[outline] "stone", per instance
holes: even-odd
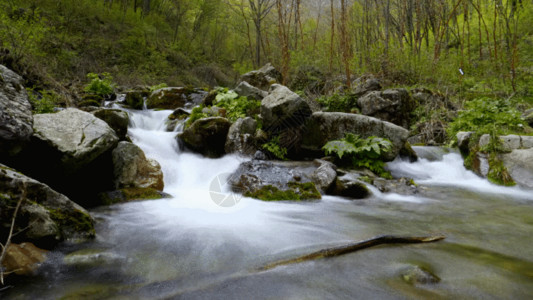
[[[244,118],[240,118],[234,123],[233,123],[229,129],[225,145],[225,152],[229,154],[230,153],[238,153],[243,155],[247,155],[251,156],[257,151],[257,147],[255,141],[254,135],[257,127],[257,123],[254,118],[249,117]]]
[[[94,221],[86,210],[63,195],[55,191],[48,186],[24,175],[15,170],[0,164],[0,220],[11,220],[16,205],[21,198],[25,199],[21,204],[20,210],[15,223],[15,232],[25,229],[18,235],[14,237],[15,240],[30,241],[43,248],[50,248],[64,240],[83,240],[94,237]],[[6,236],[10,226],[10,222],[2,222],[0,229],[2,236]]]
[[[509,153],[501,155],[502,160],[509,173],[518,186],[529,188],[533,188],[533,147],[528,149],[516,149]]]
[[[335,112],[314,112],[306,124],[301,147],[304,150],[312,153],[315,157],[324,155],[322,148],[328,141],[337,140],[344,138],[346,133],[352,133],[358,135],[362,138],[367,138],[371,136],[375,136],[389,139],[392,143],[392,149],[384,155],[384,159],[390,161],[397,157],[407,140],[409,132],[406,129],[391,123],[367,116],[355,114]]]
[[[202,103],[208,95],[208,93],[201,89],[194,89],[182,87],[169,87],[165,88],[162,88],[155,91],[149,96],[146,102],[147,109],[152,109],[156,108],[163,109],[169,109],[173,110],[180,107],[191,108]]]
[[[225,153],[225,146],[228,133],[231,123],[229,120],[221,117],[210,117],[197,120],[193,123],[181,133],[178,136],[178,143],[181,148],[186,148],[202,154],[207,157],[216,158],[223,156]]]
[[[371,194],[366,185],[363,181],[359,180],[360,175],[356,173],[348,173],[344,175],[336,178],[335,182],[333,184],[327,192],[327,194],[350,198],[355,199],[362,199],[366,198],[371,195]]]
[[[181,130],[184,125],[186,119],[190,116],[190,112],[186,110],[183,108],[177,108],[173,113],[169,115],[167,120],[165,121],[166,129],[167,131],[171,132],[179,130],[178,126]]]
[[[402,88],[397,89],[389,89],[382,92],[374,91],[375,92],[370,92],[361,97],[356,101],[361,110],[362,114],[378,118],[401,126],[405,128],[409,128],[411,115],[412,111],[415,109],[416,105],[415,101],[410,96],[408,91]]]
[[[41,249],[30,243],[22,243],[20,244],[11,244],[7,247],[5,259],[2,263],[6,269],[5,272],[10,273],[12,272],[18,275],[25,276],[31,276],[35,275],[40,265],[46,261],[46,256],[48,251]]]
[[[122,141],[126,140],[126,136],[128,131],[128,126],[130,121],[128,113],[125,111],[117,109],[100,109],[95,111],[91,112],[94,116],[106,122],[115,132],[120,140]]]
[[[22,77],[0,64],[0,160],[6,156],[13,156],[19,153],[28,143],[33,133],[33,122],[32,109],[26,90],[23,85],[23,81]]]
[[[112,154],[114,169],[114,179],[115,189],[130,188],[151,188],[157,190],[162,191],[164,187],[163,176],[159,163],[152,159],[147,159],[141,148],[134,144],[124,141],[119,143],[117,147],[113,150]]]
[[[533,109],[530,109],[525,112],[524,113],[522,116],[524,120],[529,126],[533,127]]]
[[[371,75],[365,75],[353,81],[352,85],[353,89],[353,94],[354,94],[358,97],[362,96],[367,93],[369,92],[376,91],[380,91],[382,87],[380,83],[376,78]]]
[[[261,100],[267,96],[268,92],[265,91],[257,88],[251,85],[247,82],[245,81],[241,81],[235,89],[235,92],[240,96],[244,96],[257,100]]]
[[[249,72],[241,76],[241,81],[246,81],[251,85],[260,89],[267,91],[273,83],[282,83],[282,77],[281,73],[274,68],[270,63],[268,63],[260,69]]]
[[[124,103],[133,109],[142,110],[144,107],[144,97],[147,95],[141,91],[127,91],[129,92],[126,92]]]
[[[311,114],[311,110],[308,104],[298,95],[286,87],[278,84],[273,84],[269,95],[262,100],[261,105],[261,116],[263,119],[263,128],[267,131],[274,131],[277,129],[298,126],[304,123]]]
[[[475,132],[459,132],[456,134],[458,147],[460,151],[464,154],[467,154],[469,151],[469,146],[471,139],[471,138],[474,133]]]
[[[406,282],[410,284],[435,284],[440,282],[440,278],[434,274],[430,271],[423,267],[417,266],[411,266],[401,272],[401,278]]]
[[[499,136],[499,138],[502,144],[501,145],[501,149],[504,151],[508,152],[516,149],[520,149],[521,147],[521,137],[517,135],[508,135],[506,136]],[[482,149],[487,146],[488,146],[491,140],[491,136],[489,134],[486,134],[482,135],[479,141],[479,147]]]
[[[35,138],[41,141],[60,153],[61,164],[66,170],[73,171],[78,170],[92,161],[105,152],[117,146],[118,138],[114,130],[103,121],[88,113],[77,109],[70,108],[53,114],[42,114],[34,116],[34,122]]]
[[[336,167],[333,163],[322,160],[315,160],[316,164],[317,163],[321,165],[313,172],[312,179],[318,189],[324,194],[332,185],[335,181],[337,177]]]

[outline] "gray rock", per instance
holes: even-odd
[[[118,138],[114,130],[103,121],[97,118],[91,114],[77,109],[70,108],[54,114],[42,114],[34,116],[34,123],[35,137],[60,153],[61,164],[65,170],[75,171],[87,165],[103,153],[117,146]]]
[[[458,147],[462,153],[468,153],[469,151],[469,146],[470,140],[474,132],[458,132],[456,135],[457,139]]]
[[[221,117],[210,117],[197,120],[180,134],[178,136],[178,142],[180,146],[202,154],[207,157],[216,158],[220,157],[225,154],[225,146],[228,133],[231,123],[229,120]]]
[[[16,238],[20,240],[30,240],[40,247],[50,248],[62,240],[83,240],[94,236],[94,229],[93,220],[85,209],[70,200],[65,196],[53,190],[48,186],[24,175],[4,165],[0,165],[0,220],[10,220],[17,202],[22,198],[27,199],[22,202],[19,215],[16,219],[15,232],[25,229]],[[8,231],[10,226],[9,222],[2,222],[0,229],[3,235]]]
[[[117,147],[113,150],[112,155],[113,159],[115,183],[115,188],[118,189],[135,187],[136,188],[150,188],[162,191],[164,187],[163,176],[159,163],[152,159],[147,159],[143,151],[137,146],[128,142],[120,142]]]
[[[313,172],[312,179],[318,189],[324,194],[332,185],[337,177],[336,167],[333,163],[321,160],[315,160],[315,163],[319,163],[321,165]]]
[[[370,75],[365,75],[353,81],[352,85],[353,87],[353,93],[357,96],[359,97],[369,92],[375,91],[379,91],[382,88],[380,83],[377,79]]]
[[[533,148],[533,136],[521,136],[521,147],[519,148],[526,149]]]
[[[128,126],[130,121],[128,113],[125,111],[117,109],[100,109],[95,111],[91,112],[94,116],[104,121],[114,130],[118,137],[120,141],[126,140],[126,135],[128,130]]]
[[[328,194],[333,195],[355,199],[362,199],[367,197],[371,194],[366,185],[363,181],[359,180],[360,174],[350,172],[342,176],[336,178],[334,183],[327,192]]]
[[[146,102],[146,106],[150,109],[154,108],[169,109],[173,110],[180,107],[191,108],[203,102],[206,97],[207,97],[208,93],[201,89],[193,89],[182,87],[168,87],[166,88],[162,88],[155,91],[149,96]]]
[[[261,116],[263,119],[263,127],[267,131],[272,132],[283,128],[294,127],[305,123],[305,122],[311,114],[311,110],[308,104],[298,95],[286,87],[275,83],[271,88],[269,95],[262,100],[261,105]]]
[[[515,149],[520,149],[522,145],[521,141],[521,137],[517,135],[508,135],[506,136],[499,136],[499,138],[502,144],[501,145],[503,151],[511,151]],[[490,143],[491,137],[489,134],[485,134],[483,135],[482,135],[479,141],[479,145],[482,150],[485,147]]]
[[[180,124],[184,125],[186,119],[190,116],[190,112],[182,108],[177,108],[173,113],[168,116],[168,118],[165,123],[167,131],[171,131],[170,132],[178,130],[178,125]]]
[[[241,76],[241,81],[245,81],[253,86],[263,90],[268,90],[272,84],[277,83],[282,83],[282,78],[281,73],[274,68],[269,62],[259,70],[252,71],[245,74]]]
[[[522,116],[526,123],[528,123],[529,126],[533,127],[533,109],[530,109],[526,111]]]
[[[410,284],[435,284],[440,282],[440,278],[434,274],[430,271],[423,267],[417,266],[412,266],[401,272],[401,276],[404,281]]]
[[[510,153],[501,155],[504,165],[507,169],[509,173],[516,183],[520,186],[528,188],[533,188],[533,148],[528,149],[518,149],[514,150]]]
[[[23,86],[23,78],[4,66],[0,64],[0,157],[7,155],[11,156],[19,153],[24,146],[28,143],[33,133],[33,124],[32,109],[25,89]]]
[[[392,160],[399,154],[401,149],[403,148],[408,137],[408,130],[388,122],[382,121],[375,118],[362,115],[345,113],[334,112],[330,113],[326,112],[315,112],[311,117],[307,123],[303,134],[302,149],[319,154],[323,153],[322,148],[328,141],[342,139],[346,133],[352,133],[360,136],[363,138],[367,138],[371,136],[375,136],[389,139],[393,145],[391,151],[385,154],[384,159],[388,160]]]
[[[405,128],[408,128],[410,124],[410,116],[416,105],[415,101],[412,99],[407,90],[403,89],[391,89],[381,92],[371,92],[359,98],[357,102],[362,114],[378,118],[401,126]]]
[[[234,123],[233,123],[229,129],[228,134],[225,145],[225,149],[226,153],[237,153],[245,155],[252,155],[256,152],[257,148],[255,144],[255,140],[254,136],[257,126],[257,122],[252,117],[243,118],[245,119],[240,118]]]
[[[257,88],[251,85],[247,82],[245,81],[241,81],[235,89],[235,92],[241,96],[245,96],[256,100],[261,100],[267,96],[269,94],[265,91]]]

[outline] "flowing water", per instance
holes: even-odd
[[[10,290],[6,297],[18,299],[329,299],[450,299],[463,298],[494,299],[524,299],[533,297],[533,195],[532,191],[495,186],[463,169],[461,155],[438,148],[417,148],[418,153],[425,158],[415,163],[396,161],[388,164],[394,176],[411,176],[419,186],[420,195],[410,196],[383,194],[374,189],[374,197],[356,201],[328,196],[317,202],[266,202],[235,196],[236,206],[226,207],[217,205],[212,197],[212,181],[219,175],[233,172],[245,158],[230,155],[215,160],[180,151],[175,140],[176,132],[164,132],[164,120],[170,111],[148,111],[132,112],[132,125],[129,132],[132,140],[144,150],[147,156],[160,161],[165,177],[165,191],[173,196],[169,199],[133,202],[95,209],[91,212],[97,221],[97,238],[84,245],[67,245],[55,252],[39,276]],[[257,271],[264,264],[384,234],[411,236],[441,234],[447,236],[444,241],[428,244],[380,246],[334,258],[304,262],[263,271]],[[413,266],[423,266],[442,279],[438,284],[409,284],[402,279],[403,272]]]

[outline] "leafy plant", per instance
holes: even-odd
[[[59,100],[59,96],[54,92],[45,90],[38,92],[31,88],[26,88],[29,100],[32,106],[33,113],[35,114],[52,113],[57,105]]]
[[[336,112],[346,112],[357,113],[358,111],[356,104],[357,98],[353,95],[346,95],[334,94],[331,96],[323,96],[316,99],[321,105],[325,111]]]
[[[209,115],[203,112],[203,110],[205,106],[204,105],[200,105],[198,106],[193,108],[190,115],[185,124],[185,128],[189,127],[192,124],[197,120],[209,117]]]
[[[392,143],[386,139],[373,136],[364,139],[351,133],[347,133],[344,139],[331,141],[324,145],[323,149],[327,155],[335,155],[342,161],[349,163],[352,167],[361,168],[366,168],[374,172],[380,176],[390,178],[390,174],[384,169],[385,164],[382,158],[383,154],[389,151],[392,147]]]
[[[93,73],[88,73],[87,78],[91,81],[85,86],[84,91],[90,94],[100,95],[102,97],[113,93],[115,85],[112,81],[112,77],[109,73],[105,72],[100,75]]]
[[[244,118],[248,116],[255,115],[259,113],[259,109],[261,105],[261,102],[257,100],[249,99],[246,97],[239,97],[237,93],[233,91],[228,91],[226,88],[217,94],[214,105],[226,109],[226,116],[229,120],[233,122],[240,118]]]
[[[279,136],[275,136],[277,137],[272,138],[269,142],[262,145],[262,148],[266,150],[273,155],[279,159],[284,160],[286,160],[287,150],[286,148],[279,145]]]
[[[149,89],[150,93],[151,93],[162,88],[165,88],[169,86],[165,83],[159,83],[161,84],[150,86]]]

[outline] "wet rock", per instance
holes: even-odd
[[[507,169],[509,173],[518,186],[529,188],[533,188],[533,147],[528,149],[516,149],[509,153],[501,155],[504,165]]]
[[[231,123],[229,120],[221,117],[211,117],[197,120],[182,133],[178,135],[178,142],[182,148],[187,148],[195,152],[201,153],[205,156],[213,158],[218,158],[225,154],[225,146],[228,133]]]
[[[127,91],[125,97],[125,104],[132,108],[133,109],[142,110],[144,106],[144,98],[148,96],[145,92],[139,91]]]
[[[259,70],[252,71],[245,74],[241,76],[241,81],[246,81],[251,85],[260,89],[267,91],[273,83],[282,83],[282,77],[281,73],[274,68],[269,62]]]
[[[396,124],[405,128],[409,128],[411,115],[412,111],[415,109],[416,105],[415,101],[410,96],[408,91],[404,89],[390,89],[382,92],[378,92],[376,91],[368,93],[359,98],[357,102],[362,114],[373,117]]]
[[[248,162],[242,163],[236,171],[230,178],[230,183],[234,191],[244,194],[246,196],[268,201],[279,200],[299,200],[320,199],[321,196],[314,182],[314,174],[319,165],[312,162],[283,162],[261,161],[254,160]]]
[[[77,109],[67,109],[54,114],[41,114],[34,117],[35,138],[47,145],[60,154],[60,163],[65,170],[73,171],[78,170],[92,161],[105,152],[115,147],[118,142],[118,138],[114,130],[103,121],[90,114]]]
[[[235,91],[238,95],[243,96],[257,100],[261,100],[267,96],[268,94],[267,92],[257,88],[251,85],[247,82],[245,81],[241,81],[235,89]]]
[[[170,198],[172,196],[156,189],[150,188],[146,188],[131,187],[127,188],[122,188],[118,190],[104,192],[100,193],[97,197],[100,205],[110,205],[120,203],[124,203],[139,200],[153,200],[166,198]]]
[[[166,88],[162,88],[155,91],[149,96],[146,102],[147,108],[151,109],[155,108],[166,109],[171,109],[173,110],[180,107],[190,108],[194,106],[198,105],[204,101],[208,94],[206,91],[199,89],[193,89],[182,87],[168,87]]]
[[[100,266],[110,265],[114,263],[120,262],[125,259],[116,254],[112,253],[99,249],[83,249],[67,254],[63,259],[63,261],[67,266],[79,268],[92,268]]]
[[[22,77],[0,64],[0,158],[2,160],[8,156],[12,156],[20,152],[28,143],[33,133],[33,125],[32,108],[25,89],[23,85],[23,81]]]
[[[41,247],[49,248],[63,240],[83,240],[94,236],[94,228],[93,221],[88,212],[80,206],[70,200],[65,196],[53,190],[48,186],[3,165],[0,165],[0,220],[11,220],[16,204],[22,198],[26,200],[22,202],[16,221],[15,232],[25,229],[15,237],[13,241],[31,241]],[[8,231],[11,222],[4,222],[0,229],[3,237]]]
[[[333,163],[321,160],[315,160],[315,163],[318,163],[320,166],[314,171],[312,179],[315,184],[319,190],[323,193],[330,189],[330,188],[335,181],[337,177],[336,167]]]
[[[128,113],[122,110],[116,109],[100,109],[95,111],[91,112],[94,116],[106,122],[115,132],[120,140],[122,141],[126,140],[126,136],[128,129],[129,122],[130,122]]]
[[[401,276],[404,281],[410,284],[435,284],[440,282],[440,278],[434,274],[430,271],[423,267],[417,266],[412,266],[401,272]]]
[[[363,138],[367,138],[371,136],[375,136],[389,139],[393,145],[391,150],[383,156],[387,160],[393,160],[404,146],[408,136],[408,130],[388,122],[382,121],[375,118],[362,115],[336,112],[315,112],[311,117],[307,123],[303,134],[302,149],[306,150],[316,156],[323,156],[322,148],[328,141],[342,139],[346,133],[352,133],[358,135]]]
[[[382,193],[394,193],[408,196],[417,194],[419,191],[417,186],[413,180],[409,178],[405,178],[393,179],[389,180],[381,178],[376,178],[372,180],[372,184],[379,189]]]
[[[190,112],[182,108],[178,108],[171,114],[168,117],[165,124],[166,124],[167,131],[171,132],[176,130],[177,126],[181,123],[182,123],[190,116]]]
[[[371,195],[370,191],[369,191],[364,182],[360,180],[361,175],[356,173],[348,173],[344,175],[337,178],[334,183],[327,192],[327,194],[332,195],[340,196],[355,199],[363,199]]]
[[[469,151],[469,146],[471,139],[471,138],[474,133],[475,132],[458,132],[456,135],[457,139],[458,147],[460,151],[464,154],[467,154]]]
[[[257,122],[252,117],[243,118],[245,119],[240,118],[234,123],[233,123],[229,129],[227,138],[225,148],[226,153],[237,153],[245,155],[253,155],[257,149],[254,136],[257,126]]]
[[[353,81],[352,85],[353,87],[353,94],[354,94],[358,97],[362,96],[367,93],[369,92],[376,91],[380,91],[382,87],[380,83],[376,78],[371,75],[365,75]]]
[[[146,158],[144,152],[137,146],[128,142],[120,142],[112,153],[114,169],[114,183],[116,189],[129,188],[150,188],[162,191],[164,187],[163,176],[159,163],[155,160]]]
[[[48,251],[38,248],[31,243],[23,243],[19,244],[11,244],[7,247],[5,259],[2,264],[5,268],[5,273],[10,273],[12,272],[18,275],[25,276],[33,276],[42,263],[46,262],[46,255]]]

